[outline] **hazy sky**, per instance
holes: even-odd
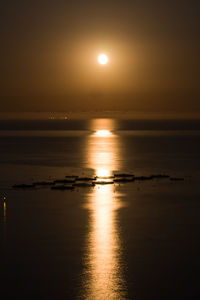
[[[84,110],[113,110],[119,109],[128,110],[132,109],[149,111],[158,110],[200,110],[200,61],[199,57],[200,49],[200,0],[113,0],[90,1],[38,0],[9,0],[1,4],[0,22],[1,44],[0,50],[1,70],[1,96],[0,111],[53,111]],[[109,57],[110,61],[108,65],[103,67],[97,63],[97,57],[99,53],[106,53]]]

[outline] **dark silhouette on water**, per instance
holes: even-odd
[[[88,177],[80,177],[76,175],[69,175],[64,179],[57,179],[52,182],[53,181],[42,181],[34,182],[31,184],[16,184],[12,186],[15,189],[31,189],[36,187],[45,186],[52,186],[51,190],[68,190],[73,189],[76,187],[92,187],[96,185],[105,185],[117,183],[125,183],[139,181],[145,181],[157,179],[170,179],[170,181],[182,181],[185,179],[182,177],[170,177],[169,175],[163,174],[157,174],[146,176],[134,176],[133,174],[125,173],[117,173],[113,175],[115,176],[106,176],[100,177],[102,176]]]
[[[114,177],[134,177],[134,174],[124,173],[114,173]]]
[[[103,185],[114,184],[114,181],[109,180],[105,181],[107,180],[98,180],[100,181],[96,181],[95,184],[96,185]]]
[[[122,183],[131,182],[135,180],[135,177],[120,177],[122,178],[118,177],[120,178],[116,178],[115,177],[114,182],[118,182]]]
[[[13,188],[18,189],[30,189],[35,188],[35,184],[16,184],[12,186]]]

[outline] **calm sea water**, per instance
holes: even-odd
[[[199,247],[200,223],[199,215],[200,143],[200,120],[189,121],[173,120],[169,121],[94,119],[93,120],[5,121],[0,121],[0,193],[1,273],[0,278],[2,299],[10,299],[16,297],[34,299],[83,299],[87,300],[122,299],[200,299],[199,280],[200,268]],[[147,175],[155,173],[162,173],[185,178],[183,182],[172,182],[168,179],[101,186],[90,188],[78,188],[74,191],[53,191],[46,187],[34,190],[14,190],[10,187],[16,183],[28,183],[39,180],[50,180],[62,178],[66,175],[92,175],[107,176],[112,175],[114,171],[131,172],[137,175]]]

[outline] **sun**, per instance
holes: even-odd
[[[98,56],[98,60],[99,64],[104,65],[106,65],[109,61],[109,60],[108,56],[104,54],[101,54]]]

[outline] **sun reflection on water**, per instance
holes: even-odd
[[[98,130],[95,132],[95,136],[100,137],[108,137],[112,136],[112,135],[111,131],[107,130]]]
[[[122,250],[118,225],[117,220],[117,211],[122,206],[119,195],[115,190],[114,185],[102,185],[100,186],[96,186],[92,192],[88,196],[88,202],[87,207],[90,211],[89,232],[86,244],[85,263],[84,290],[84,295],[81,299],[94,300],[103,300],[107,299],[111,300],[124,299],[128,299],[126,292],[125,283],[123,279],[122,262]],[[108,133],[104,134],[99,134],[91,135],[88,142],[88,161],[89,167],[95,169],[96,175],[103,178],[112,176],[112,170],[119,168],[119,162],[118,143],[117,136],[110,134],[109,138],[108,138],[109,129],[99,131]]]

